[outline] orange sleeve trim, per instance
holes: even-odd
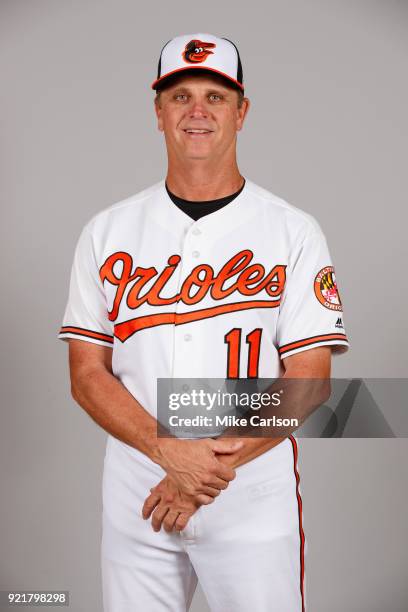
[[[346,335],[341,333],[334,334],[324,334],[310,337],[281,346],[278,350],[280,355],[283,355],[288,352],[295,349],[314,344],[324,343],[330,341],[337,341],[340,343],[348,344],[348,340]]]
[[[98,332],[97,332],[83,328],[71,326],[63,326],[60,330],[59,335],[64,334],[74,334],[79,336],[92,338],[102,340],[109,343],[113,344],[114,341],[112,336]]]

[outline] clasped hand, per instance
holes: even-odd
[[[151,522],[154,531],[160,531],[162,525],[167,532],[183,530],[191,517],[201,505],[211,504],[220,493],[227,488],[229,484],[235,477],[235,470],[220,461],[217,455],[229,455],[238,451],[243,445],[243,441],[235,441],[207,439],[197,440],[185,440],[170,438],[160,439],[159,448],[160,456],[159,463],[167,474],[156,486],[150,489],[150,495],[146,498],[142,510],[142,515],[145,520],[152,516]]]

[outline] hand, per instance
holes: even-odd
[[[159,443],[159,462],[161,466],[173,480],[182,493],[194,497],[199,504],[208,504],[210,499],[218,495],[220,491],[226,489],[230,481],[234,479],[236,474],[233,468],[224,464],[217,458],[216,454],[227,454],[234,453],[243,446],[243,441],[217,440],[210,438],[195,440],[187,440],[171,438],[160,438]]]
[[[145,500],[142,510],[142,515],[145,520],[152,516],[152,527],[155,532],[160,531],[162,525],[169,534],[174,529],[179,532],[185,528],[190,518],[196,511],[200,505],[193,497],[182,493],[175,483],[169,476],[165,476],[156,486],[150,489],[151,493]]]

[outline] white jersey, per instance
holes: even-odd
[[[283,359],[307,349],[327,345],[339,352],[348,349],[334,269],[325,238],[315,218],[247,180],[241,193],[227,205],[195,221],[173,204],[163,182],[97,213],[84,227],[76,247],[71,275],[69,295],[59,339],[80,339],[112,348],[112,372],[149,413],[157,417],[157,378],[276,378],[284,374]],[[305,609],[304,556],[307,550],[303,529],[302,506],[297,465],[298,449],[293,435],[237,469],[237,477],[212,505],[199,507],[180,534],[154,533],[150,524],[139,517],[147,492],[166,475],[163,469],[138,450],[108,435],[104,464],[102,564],[105,611],[113,612],[124,603],[153,610],[188,609],[198,576],[213,610],[271,609],[288,612]],[[237,574],[246,576],[246,580],[236,581]]]
[[[150,414],[156,416],[156,378],[276,378],[284,373],[282,359],[311,348],[327,345],[337,352],[346,351],[349,345],[345,332],[342,308],[333,265],[324,234],[315,218],[248,180],[240,194],[226,206],[195,221],[177,207],[168,195],[163,181],[96,214],[84,227],[77,244],[72,268],[68,301],[58,337],[64,340],[74,338],[111,347],[113,373]]]

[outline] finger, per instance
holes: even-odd
[[[209,475],[205,480],[204,478],[203,486],[210,487],[214,489],[218,489],[220,491],[224,490],[228,487],[229,483],[229,481],[225,480],[214,475]]]
[[[157,494],[150,494],[146,499],[143,505],[142,510],[142,517],[145,519],[149,518],[149,517],[154,509],[160,501],[161,497],[160,495],[156,493]]]
[[[160,495],[156,493],[157,494],[152,494],[147,497],[143,505],[142,510],[142,516],[144,519],[148,519],[154,509],[160,501],[161,500],[161,496]]]
[[[214,497],[212,498],[219,496],[221,492],[220,489],[213,487],[205,485],[202,485],[200,489],[199,488],[199,493],[207,496]]]
[[[218,440],[214,441],[211,446],[213,451],[218,453],[225,454],[229,454],[233,453],[242,448],[243,444],[243,440],[234,441],[222,440]]]
[[[188,522],[192,515],[190,514],[184,513],[180,513],[175,523],[175,531],[179,532],[183,530],[187,526]]]
[[[155,532],[159,532],[161,528],[162,522],[164,518],[169,510],[169,507],[161,503],[160,503],[155,510],[152,515],[152,525],[153,529]]]
[[[209,504],[213,503],[215,498],[204,494],[199,494],[195,496],[195,500],[201,505],[209,505]]]
[[[175,511],[169,510],[166,515],[162,523],[163,527],[164,528],[166,532],[171,533],[174,527],[176,521],[179,515],[179,511]]]
[[[213,475],[214,475],[219,478],[228,482],[232,481],[234,479],[236,474],[234,469],[226,465],[220,461],[216,461],[216,464],[213,471]]]

